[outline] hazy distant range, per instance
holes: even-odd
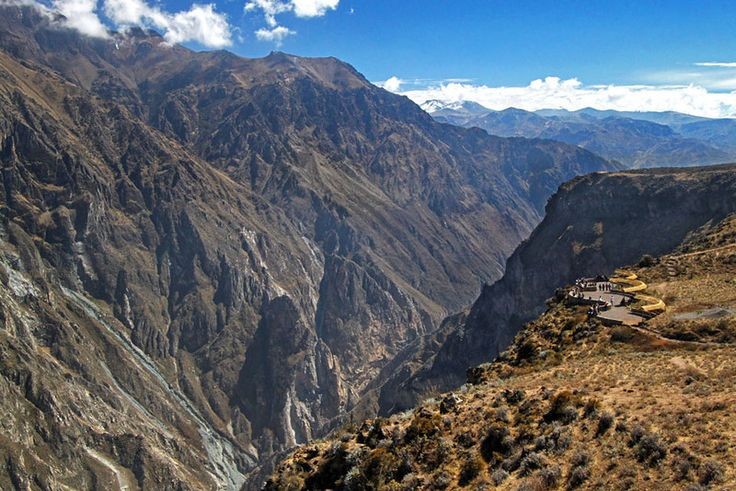
[[[473,102],[446,103],[435,100],[428,100],[421,107],[440,122],[466,127],[478,127],[496,136],[552,139],[581,146],[606,158],[616,160],[630,168],[673,166],[696,166],[736,161],[736,119],[712,119],[673,112],[627,112],[587,108],[575,111],[556,109],[545,109],[532,112],[515,108],[498,111],[489,109]]]

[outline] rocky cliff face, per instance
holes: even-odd
[[[334,59],[304,59],[281,54],[250,61],[222,52],[198,53],[165,44],[155,34],[137,31],[105,41],[83,38],[29,9],[3,8],[0,17],[0,209],[2,348],[3,411],[11,415],[0,449],[9,464],[0,476],[2,487],[33,482],[84,489],[111,480],[148,488],[236,488],[254,466],[281,450],[322,433],[356,405],[377,411],[374,391],[440,321],[475,297],[479,283],[499,278],[504,259],[540,219],[545,200],[561,182],[579,174],[616,167],[584,150],[552,142],[488,137],[484,132],[438,124],[409,101],[374,87],[351,67]]]
[[[277,466],[265,489],[569,489],[594,490],[645,489],[731,489],[736,481],[736,462],[732,457],[736,425],[730,412],[736,383],[732,361],[736,353],[736,214],[720,222],[715,218],[703,227],[696,228],[676,250],[661,257],[650,256],[640,265],[620,265],[641,279],[647,294],[666,299],[666,308],[640,326],[610,325],[586,314],[588,306],[569,301],[566,287],[547,300],[544,313],[521,329],[506,350],[494,360],[469,370],[467,383],[449,393],[426,398],[412,410],[343,427],[325,439],[302,446]],[[717,217],[722,209],[717,205],[711,208]]]
[[[498,282],[484,287],[480,296],[467,313],[467,318],[454,321],[453,329],[436,356],[421,370],[404,381],[404,386],[417,388],[440,383],[446,385],[461,379],[467,367],[492,359],[508,346],[521,326],[542,312],[545,299],[561,285],[570,284],[577,278],[610,272],[619,265],[635,263],[645,254],[658,255],[676,248],[689,232],[705,225],[716,223],[736,210],[736,166],[731,165],[686,170],[668,169],[589,175],[575,179],[563,185],[549,201],[545,218],[526,241],[521,244],[508,260],[505,275]]]

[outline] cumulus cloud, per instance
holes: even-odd
[[[277,46],[281,46],[283,39],[290,35],[296,34],[295,32],[283,26],[276,26],[270,29],[262,28],[254,32],[258,40],[274,42]]]
[[[460,83],[445,83],[425,88],[402,91],[395,85],[390,88],[384,83],[383,87],[406,96],[419,104],[429,100],[439,100],[446,103],[472,101],[494,110],[500,110],[512,107],[533,111],[548,108],[576,110],[588,107],[628,111],[675,111],[708,117],[736,117],[736,92],[712,92],[701,86],[693,84],[687,85],[585,85],[577,79],[563,79],[551,76],[535,80],[526,86],[504,86],[498,87]]]
[[[104,0],[100,3],[96,0],[51,0],[51,9],[37,0],[0,0],[0,5],[31,5],[46,13],[53,11],[61,13],[65,18],[64,25],[90,37],[108,38],[110,34],[107,27],[100,17],[103,12],[114,28],[123,29],[133,26],[150,27],[160,30],[169,44],[195,41],[207,47],[220,48],[231,44],[231,28],[224,14],[216,12],[214,4],[193,4],[189,10],[172,13],[150,5],[143,0]]]
[[[293,10],[293,4],[290,2],[286,2],[278,0],[252,0],[245,4],[245,12],[257,11],[259,10],[263,12],[264,19],[269,27],[274,28],[278,26],[278,23],[275,16],[281,13]]]
[[[314,17],[323,16],[327,11],[336,9],[339,3],[339,0],[292,0],[290,2],[293,6],[294,13],[299,17]]]
[[[336,9],[340,0],[249,0],[244,7],[246,12],[262,11],[268,29],[262,28],[256,31],[256,35],[259,40],[272,41],[280,45],[284,38],[295,33],[295,32],[283,26],[279,26],[276,16],[283,13],[290,12],[298,17],[305,18],[319,17],[324,15],[330,10]]]
[[[155,6],[150,5],[141,0],[104,0],[104,11],[107,17],[119,26],[148,26],[161,30],[166,40],[171,43],[179,43],[191,41],[195,41],[205,46],[219,48],[232,44],[230,26],[224,14],[216,12],[214,4],[194,4],[189,10],[172,13],[166,12]]]
[[[401,85],[405,83],[403,80],[395,76],[393,76],[382,82],[376,82],[376,85],[385,89],[391,92],[397,93],[400,91]]]
[[[67,18],[64,22],[66,26],[77,30],[86,36],[105,38],[109,36],[107,29],[96,14],[97,4],[96,0],[53,0],[52,7]]]

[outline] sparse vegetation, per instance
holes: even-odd
[[[667,312],[643,329],[621,326],[607,327],[586,319],[585,312],[560,300],[550,303],[548,311],[526,327],[500,359],[469,371],[472,383],[455,408],[440,416],[441,396],[403,418],[388,418],[381,432],[395,436],[386,449],[394,458],[383,457],[372,473],[368,472],[365,456],[349,474],[356,483],[364,476],[368,485],[388,489],[421,482],[416,489],[489,488],[546,490],[564,487],[571,489],[716,489],[736,478],[734,463],[729,459],[736,426],[728,411],[736,388],[736,371],[730,361],[736,356],[736,348],[730,345],[703,345],[682,342],[690,331],[695,342],[725,342],[731,319],[676,320]],[[671,281],[662,260],[637,273],[655,286],[658,275]],[[676,308],[693,297],[686,289],[669,292]],[[319,470],[321,456],[308,461],[310,468]],[[688,264],[680,264],[680,271],[688,272]],[[725,291],[716,293],[719,300],[725,298]],[[736,285],[731,293],[736,301]]]
[[[719,483],[723,480],[725,473],[724,466],[719,462],[712,460],[708,460],[701,465],[699,482],[703,485],[709,485]]]
[[[637,264],[638,267],[643,268],[648,268],[653,266],[657,264],[657,262],[656,258],[648,254],[644,254],[641,258]]]

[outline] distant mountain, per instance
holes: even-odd
[[[706,142],[715,147],[730,152],[736,152],[736,119],[708,119],[679,125],[673,127],[681,134],[687,137],[700,140]]]
[[[647,111],[630,111],[600,110],[592,108],[585,108],[575,111],[570,111],[562,109],[543,109],[534,112],[545,117],[553,116],[565,120],[576,120],[603,119],[611,117],[619,117],[646,121],[666,125],[679,125],[703,121],[708,121],[711,119],[670,111],[659,112]]]
[[[430,106],[422,106],[439,121],[466,127],[479,127],[494,135],[508,137],[546,138],[581,146],[609,159],[617,160],[631,168],[645,167],[706,165],[727,162],[736,157],[736,120],[726,119],[709,119],[672,112],[632,112],[604,111],[588,108],[575,111],[546,109],[532,112],[514,108],[497,111],[487,109],[485,113],[476,105],[470,110],[458,103],[442,106],[436,101]]]
[[[452,103],[444,103],[438,100],[429,100],[421,104],[422,109],[431,114],[438,121],[465,127],[465,123],[475,118],[486,114],[491,110],[477,103],[469,101],[456,102]]]

